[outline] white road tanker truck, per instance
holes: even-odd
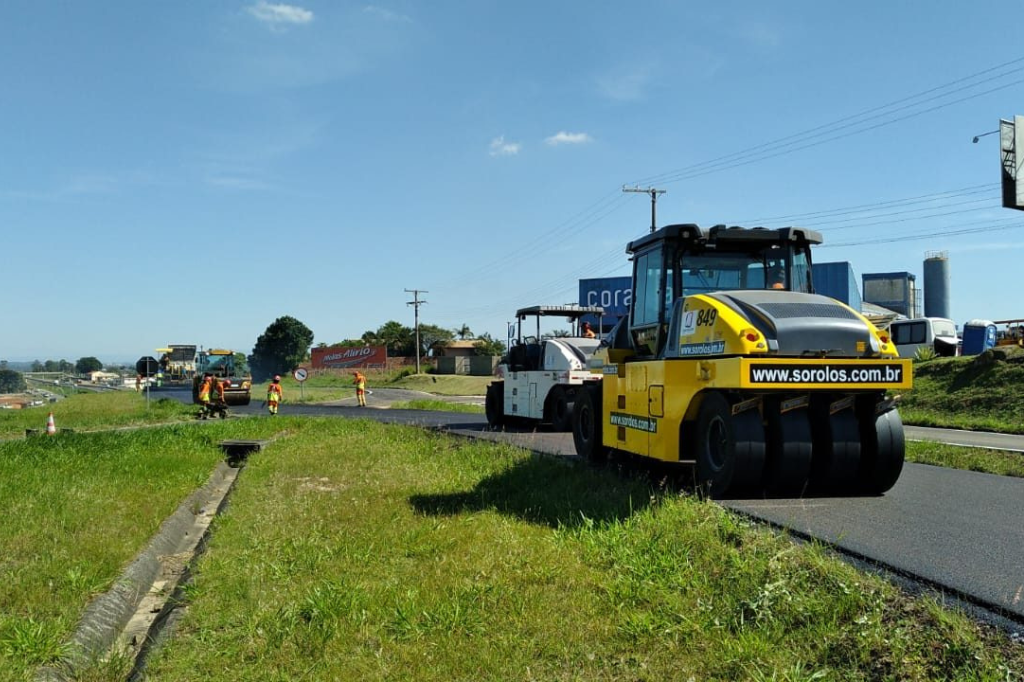
[[[516,313],[516,337],[496,370],[497,378],[487,389],[485,407],[488,423],[496,428],[510,421],[549,423],[555,430],[566,431],[570,430],[572,410],[578,389],[585,384],[600,381],[601,377],[588,370],[588,361],[601,342],[594,331],[588,335],[586,323],[580,323],[583,316],[595,316],[599,331],[604,308],[572,305],[538,306],[521,308]],[[563,317],[570,325],[567,336],[541,336],[540,322],[545,317]],[[533,331],[523,328],[527,318],[535,320]]]

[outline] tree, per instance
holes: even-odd
[[[474,338],[474,334],[466,323],[464,323],[460,328],[453,330],[460,340],[464,340],[468,338]]]
[[[474,350],[477,356],[501,356],[506,352],[507,348],[505,342],[492,338],[489,333],[484,333],[477,337],[477,341],[474,345]]]
[[[22,374],[16,371],[8,369],[0,369],[0,393],[13,393],[26,390],[27,386]]]
[[[420,324],[419,330],[420,342],[421,347],[420,352],[421,356],[431,349],[436,349],[444,346],[454,339],[455,333],[451,331],[435,325],[430,325]]]
[[[252,353],[248,358],[254,381],[261,382],[276,374],[290,372],[303,362],[307,356],[314,337],[313,332],[300,321],[290,316],[282,316],[273,322],[257,340]]]
[[[396,321],[389,321],[379,327],[375,332],[369,331],[363,334],[362,339],[366,344],[385,346],[391,356],[409,356],[414,354],[415,348],[414,330]]]
[[[32,364],[31,372],[40,372],[44,371],[44,365],[40,360],[35,360]]]
[[[92,372],[101,370],[103,368],[103,364],[97,358],[90,356],[80,358],[75,364],[75,369],[78,374],[86,374]]]
[[[563,329],[553,330],[552,336],[555,338],[565,338],[571,336],[571,331]]]
[[[61,371],[61,368],[57,361],[51,360],[47,360],[44,364],[44,371],[49,372],[54,372]]]

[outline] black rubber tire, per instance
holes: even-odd
[[[712,392],[704,395],[694,426],[694,445],[696,453],[696,472],[698,489],[710,497],[717,499],[754,492],[761,484],[765,461],[765,445],[764,430],[757,410],[749,410],[732,416],[730,403],[721,393]]]
[[[599,384],[596,388],[588,386],[578,390],[571,415],[572,431],[575,449],[578,455],[593,464],[602,464],[606,462],[608,457],[608,452],[603,442],[603,420],[601,388]]]
[[[485,398],[485,412],[488,423],[492,428],[499,428],[506,423],[506,419],[504,413],[504,395],[503,382],[492,382],[487,388]]]
[[[569,400],[569,394],[567,390],[561,386],[554,386],[547,396],[545,414],[554,431],[566,432],[572,430],[572,422],[573,402]]]
[[[838,494],[851,492],[856,488],[861,456],[860,434],[856,415],[853,409],[845,409],[831,415],[828,414],[828,403],[822,403],[812,410],[811,419],[813,438],[813,453],[809,489],[815,494]]]
[[[779,413],[777,404],[767,410],[767,446],[765,468],[764,487],[766,495],[773,497],[800,497],[806,490],[811,468],[813,450],[811,428],[807,409],[796,409],[783,413]]]
[[[904,464],[905,454],[905,439],[902,421],[896,409],[891,409],[877,416],[872,409],[860,418],[862,449],[859,476],[859,491],[866,494],[879,495],[891,489],[899,478]]]

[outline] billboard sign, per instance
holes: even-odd
[[[1021,167],[1024,162],[1024,116],[1015,116],[1013,120],[1000,120],[1000,146],[1002,201],[1003,207],[1020,210],[1024,210],[1024,176]]]
[[[356,367],[365,367],[373,365],[386,365],[387,357],[386,347],[371,346],[355,347],[334,346],[332,347],[311,349],[311,362],[313,369],[332,369]]]
[[[601,306],[605,312],[602,322],[604,329],[608,329],[628,314],[632,294],[630,276],[620,277],[595,278],[579,280],[579,304],[583,306]],[[596,325],[596,319],[592,316],[588,316],[581,319]]]

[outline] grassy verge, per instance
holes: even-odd
[[[58,429],[85,430],[106,427],[113,427],[167,422],[190,418],[195,414],[195,407],[167,398],[151,398],[148,408],[145,395],[120,391],[101,393],[79,393],[53,404],[19,410],[0,410],[0,437],[23,436],[27,428],[45,430],[48,412],[52,412]]]
[[[484,410],[483,406],[461,403],[457,403],[439,400],[433,400],[425,399],[391,403],[391,409],[410,409],[436,411],[446,411],[464,413],[483,414]]]
[[[900,412],[905,424],[1013,433],[1024,433],[1024,349],[1013,347],[999,347],[976,357],[940,358],[913,364],[914,388],[902,396]]]
[[[907,461],[1014,477],[1024,477],[1024,454],[1019,453],[914,441],[908,441],[906,456]]]
[[[910,599],[882,580],[861,574],[817,547],[796,545],[708,503],[608,471],[574,467],[552,458],[536,458],[507,446],[475,443],[367,421],[309,420],[297,436],[280,442],[250,460],[189,590],[190,605],[174,639],[150,662],[149,677],[155,680],[314,679],[493,680],[611,680],[1014,679],[1010,672],[1024,669],[1024,650],[929,599]]]
[[[387,387],[401,388],[422,391],[439,395],[458,395],[465,396],[469,395],[482,396],[486,394],[486,388],[494,379],[489,376],[480,377],[475,376],[420,374],[402,377],[391,383],[387,384]]]
[[[251,420],[205,426],[184,425],[134,431],[87,434],[67,434],[0,443],[0,496],[5,510],[0,522],[0,680],[25,679],[33,668],[54,659],[91,597],[108,589],[126,564],[143,548],[160,525],[187,495],[204,483],[223,454],[215,443],[227,434],[252,433],[254,429],[270,426],[269,420]]]

